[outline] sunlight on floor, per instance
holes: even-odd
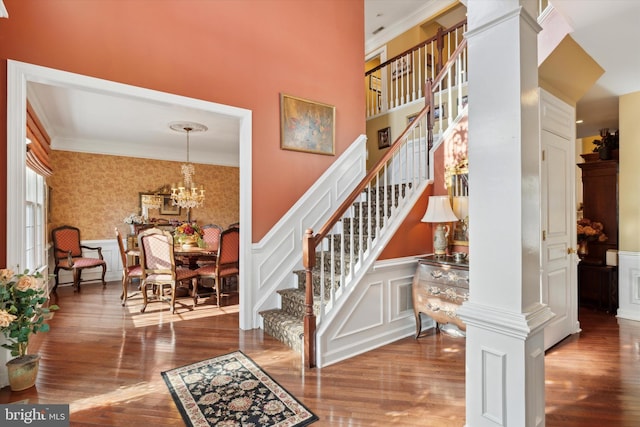
[[[166,389],[163,383],[153,384],[144,382],[125,387],[121,387],[109,393],[94,396],[70,402],[70,413],[79,412],[92,409],[96,407],[101,407],[131,402],[150,394],[164,393]]]
[[[239,313],[239,304],[219,307],[208,301],[200,300],[197,306],[193,308],[191,299],[180,301],[176,301],[176,313],[172,315],[168,303],[153,303],[148,305],[144,313],[140,313],[141,303],[141,299],[138,301],[135,298],[127,300],[127,304],[124,308],[127,310],[129,318],[133,323],[134,327],[142,327],[159,324],[167,322],[176,322],[201,318]]]

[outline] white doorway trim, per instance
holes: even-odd
[[[251,329],[251,323],[246,323],[246,318],[252,316],[249,312],[252,305],[252,292],[249,285],[251,283],[252,189],[252,111],[244,109],[124,84],[16,61],[8,60],[7,65],[7,245],[7,269],[26,265],[24,248],[25,188],[25,156],[27,83],[33,82],[51,85],[127,96],[155,102],[169,103],[238,118],[239,133],[240,185],[240,222],[241,226],[240,241],[240,269],[241,273],[239,282],[240,300],[240,329]]]

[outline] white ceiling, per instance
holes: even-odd
[[[142,157],[163,159],[186,160],[186,135],[170,130],[168,124],[174,121],[193,121],[201,123],[209,128],[208,132],[192,134],[190,141],[190,157],[193,162],[239,166],[239,131],[237,119],[165,103],[156,103],[69,88],[54,87],[45,84],[29,83],[29,98],[52,138],[52,147],[58,149]],[[618,96],[640,90],[640,53],[629,44],[640,39],[640,26],[635,22],[640,14],[640,0],[554,0],[553,4],[573,28],[572,36],[582,47],[606,71],[596,84],[577,104],[577,116],[585,122],[577,126],[577,137],[597,135],[599,128],[606,127],[615,130],[618,126]],[[455,0],[365,0],[365,48],[367,52],[427,18]],[[449,26],[455,22],[443,22],[442,26]],[[374,35],[373,31],[381,27],[385,28]]]

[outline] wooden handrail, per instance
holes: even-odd
[[[422,120],[426,119],[428,151],[432,148],[433,140],[432,130],[433,126],[433,119],[432,115],[433,107],[433,87],[441,83],[449,69],[453,66],[462,50],[466,47],[466,39],[463,39],[439,72],[434,81],[427,79],[424,86],[425,106],[407,128],[398,136],[389,149],[370,170],[315,235],[311,228],[306,230],[303,240],[303,264],[305,271],[306,284],[305,295],[304,334],[304,365],[310,369],[316,366],[315,344],[316,318],[313,308],[313,269],[316,263],[316,248],[336,225],[366,188],[383,169],[386,165],[401,148],[406,137],[420,124]]]
[[[313,279],[312,272],[316,262],[316,248],[321,241],[338,222],[355,201],[368,184],[402,146],[400,142],[411,132],[430,111],[431,99],[431,81],[426,81],[425,86],[425,106],[412,122],[393,143],[385,155],[378,161],[328,220],[315,236],[312,229],[306,229],[303,241],[303,264],[305,271],[306,284],[305,293],[305,313],[303,318],[304,330],[304,363],[306,367],[311,368],[316,367],[315,352],[316,317],[313,311]],[[429,149],[432,144],[432,124],[430,114],[427,118],[427,138]]]
[[[467,23],[466,19],[446,29],[440,28],[436,35],[414,46],[395,56],[381,64],[365,72],[365,77],[385,67],[407,55],[416,51],[429,44],[429,43],[436,42],[443,40],[444,36],[457,30],[462,27]],[[439,63],[438,65],[442,66],[442,64],[440,63],[442,55],[439,55]]]

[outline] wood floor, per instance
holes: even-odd
[[[184,423],[160,375],[162,371],[240,349],[255,361],[278,382],[321,418],[312,426],[463,426],[465,422],[464,340],[431,334],[418,339],[407,338],[357,357],[322,369],[305,370],[298,355],[279,342],[257,330],[239,331],[237,296],[225,299],[220,309],[207,300],[190,311],[191,299],[182,299],[174,316],[169,313],[167,304],[150,304],[145,313],[139,313],[140,297],[135,295],[124,309],[119,302],[119,283],[109,283],[105,290],[99,285],[85,285],[79,294],[67,287],[58,289],[59,310],[50,322],[51,332],[37,335],[31,352],[39,352],[43,359],[36,387],[23,392],[11,392],[7,386],[0,391],[0,403],[27,401],[31,403],[70,403],[71,426],[180,426]],[[640,322],[619,320],[610,315],[584,310],[579,313],[583,332],[570,337],[548,352],[546,358],[546,425],[567,427],[602,426],[640,426]]]

